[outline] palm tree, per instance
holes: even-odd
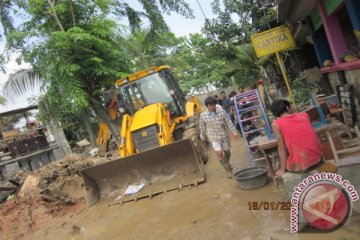
[[[24,70],[20,70],[10,75],[9,79],[6,82],[2,92],[6,99],[15,102],[19,97],[26,96],[32,96],[32,98],[28,100],[33,104],[38,106],[40,119],[49,124],[52,129],[59,128],[61,125],[61,119],[62,117],[58,107],[52,106],[59,103],[54,103],[53,101],[49,100],[49,96],[51,93],[50,89],[44,85],[44,81],[39,74],[30,69],[26,69]],[[95,135],[90,123],[89,118],[86,117],[79,122],[84,120],[86,129],[89,135],[91,141],[95,146]],[[63,131],[57,131],[57,134],[63,134]]]
[[[232,45],[231,48],[236,58],[231,62],[230,62],[226,68],[225,73],[227,77],[234,77],[237,84],[251,84],[255,82],[259,78],[266,78],[266,72],[264,67],[271,61],[268,57],[264,57],[258,58],[252,45],[253,44],[244,44],[239,46]]]
[[[168,51],[173,47],[174,47],[183,40],[180,38],[176,38],[174,34],[167,32],[159,33],[156,37],[156,39],[151,39],[151,33],[149,29],[139,29],[133,32],[126,40],[121,43],[126,46],[127,50],[132,58],[132,62],[135,67],[134,71],[138,71],[154,66],[158,65],[162,65],[169,61],[168,56]]]
[[[2,91],[3,94],[5,98],[13,102],[17,102],[15,101],[20,97],[18,96],[35,95],[39,95],[40,93],[40,88],[42,84],[42,80],[40,76],[36,73],[31,70],[27,69],[23,70],[20,70],[10,75],[9,79],[6,82]]]

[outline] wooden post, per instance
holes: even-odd
[[[25,119],[30,133],[31,133],[31,126],[27,115],[25,111],[23,114],[23,115]]]
[[[338,20],[337,15],[333,13],[334,14],[328,15],[328,14],[325,8],[324,1],[322,0],[316,0],[316,4],[319,11],[319,14],[323,23],[324,28],[327,38],[329,45],[333,58],[335,64],[341,64],[341,59],[340,61],[341,56],[347,49],[347,47],[341,29],[342,28]]]
[[[339,163],[339,159],[338,154],[333,141],[331,134],[330,134],[328,130],[326,133],[331,147],[333,154],[336,165],[337,164]]]
[[[292,91],[287,78],[286,73],[282,59],[279,54],[280,53],[276,52],[276,55],[280,69],[286,84],[290,97],[293,104],[295,107],[295,101],[293,96]]]
[[[356,125],[354,126],[356,134],[358,140],[360,141],[360,134],[359,127]]]

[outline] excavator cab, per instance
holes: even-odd
[[[172,119],[177,117],[186,115],[186,100],[175,79],[167,67],[156,72],[135,80],[127,78],[117,81],[116,85],[118,86],[118,104],[120,113],[125,113],[132,115],[139,110],[149,105],[157,103],[162,103],[166,104]],[[152,70],[147,70],[151,73]]]

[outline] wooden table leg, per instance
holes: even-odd
[[[275,172],[273,168],[270,160],[268,155],[265,151],[261,149],[260,151],[261,151],[264,157],[267,167],[268,170],[273,180],[275,185],[278,186],[278,181],[277,183]]]
[[[337,165],[339,162],[339,160],[337,151],[335,147],[335,145],[332,138],[331,134],[330,134],[328,130],[326,133],[331,147],[333,154],[335,162]]]
[[[360,134],[359,127],[356,125],[354,126],[356,134],[358,140],[360,141]]]
[[[344,121],[344,124],[345,126],[350,140],[352,140],[352,136],[349,125],[347,117],[344,109],[343,108],[342,113]]]

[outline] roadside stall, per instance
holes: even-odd
[[[37,121],[29,116],[29,111],[37,109],[37,106],[31,106],[27,107],[6,112],[0,113],[0,124],[2,137],[0,140],[0,181],[5,182],[11,173],[22,170],[35,170],[44,165],[54,160],[54,156],[52,156],[51,151],[58,147],[54,145],[50,146],[48,139],[48,133],[46,128]],[[16,120],[23,120],[24,125],[18,126],[15,124],[6,124],[3,118],[14,116],[16,115],[21,117]]]

